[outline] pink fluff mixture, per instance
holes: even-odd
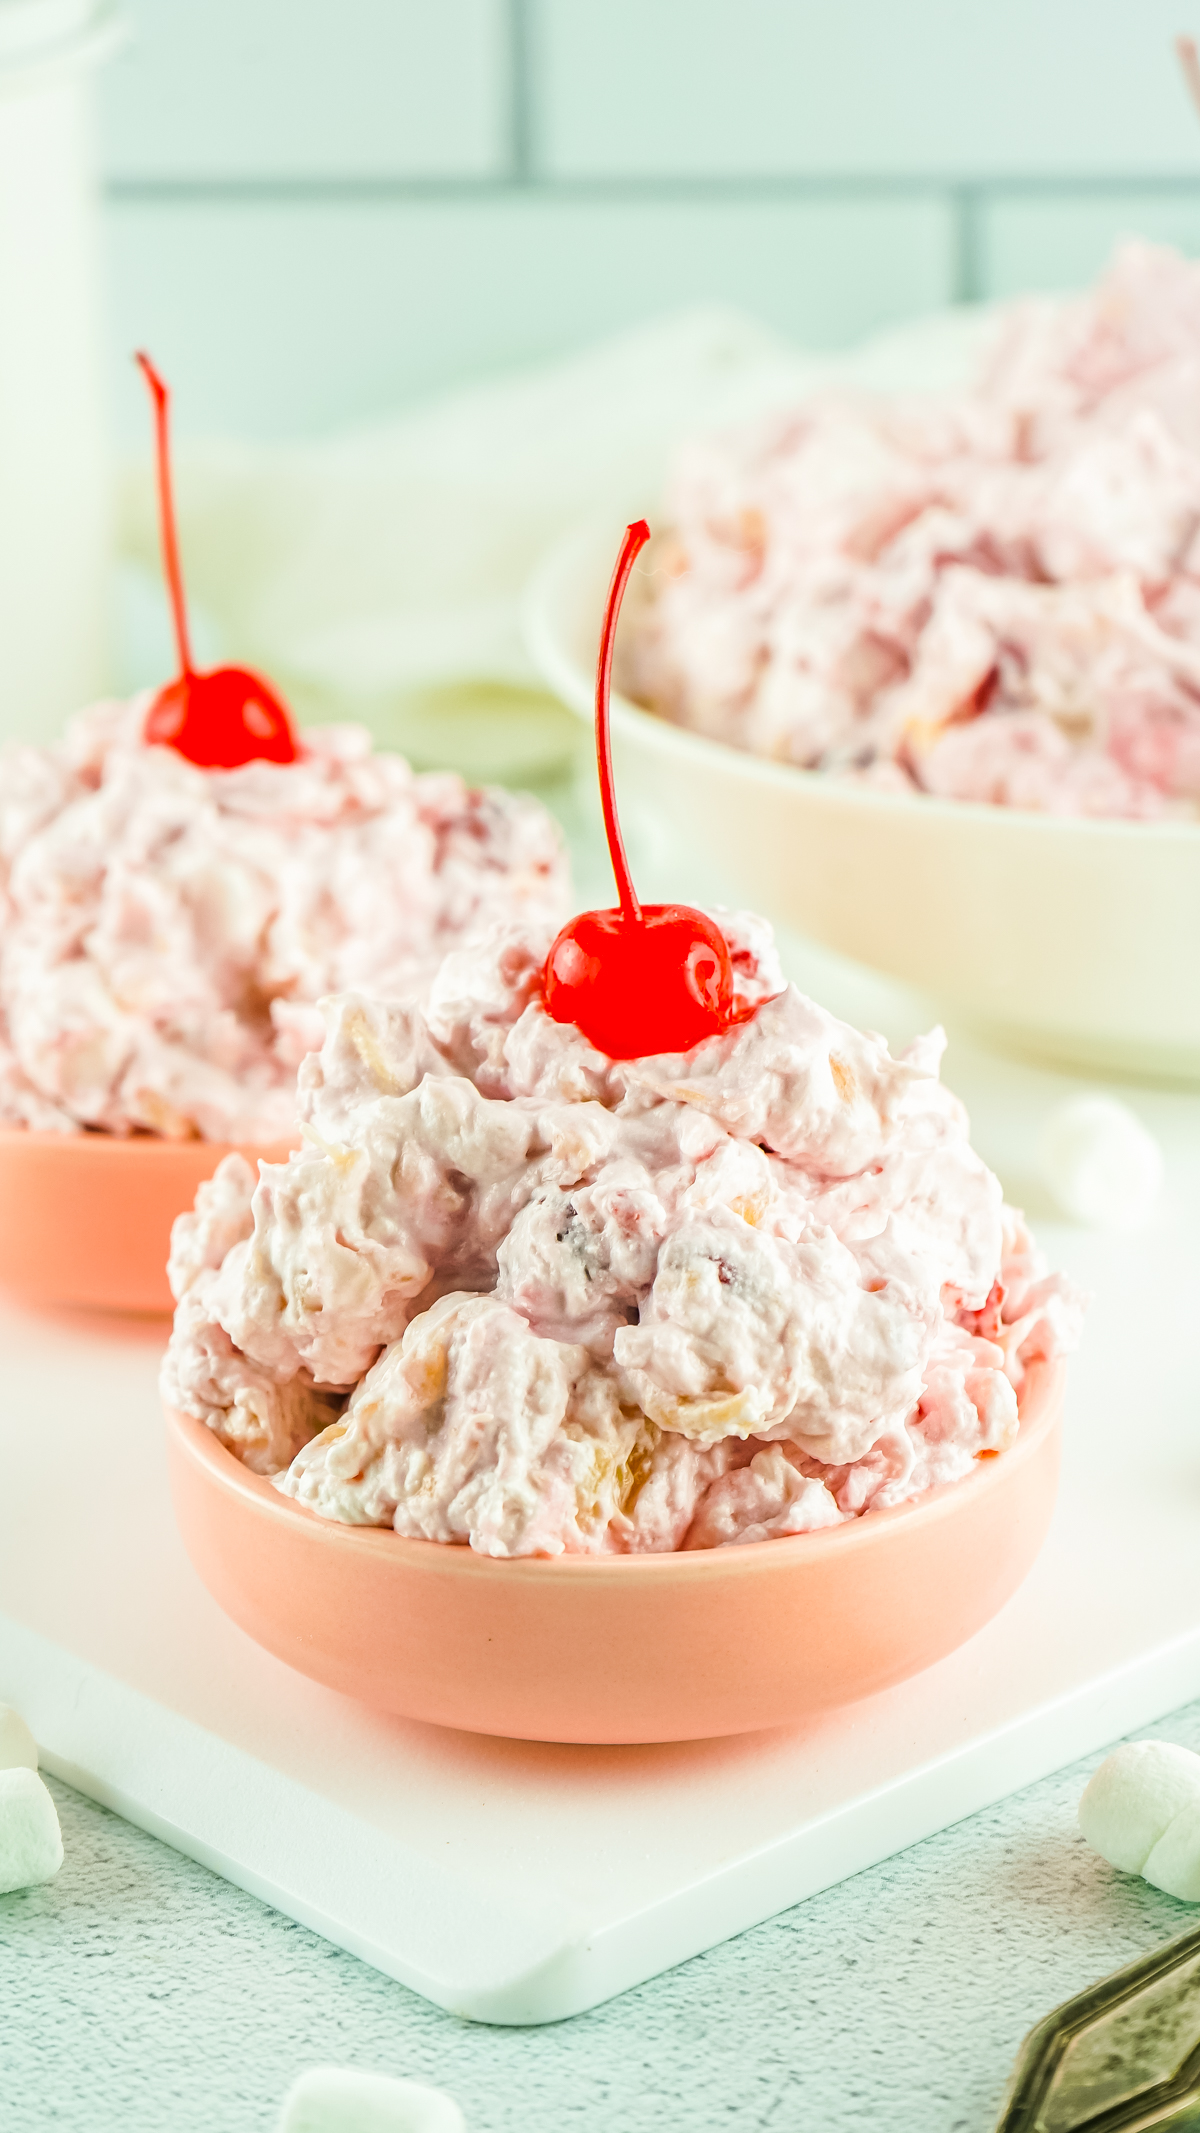
[[[287,1139],[296,1125],[296,1066],[324,1032],[316,1000],[354,984],[406,997],[426,988],[447,950],[503,915],[554,921],[564,916],[569,880],[558,830],[534,799],[467,787],[453,774],[416,775],[399,756],[373,752],[368,734],[353,725],[306,730],[299,761],[208,771],[140,738],[148,699],[97,705],[74,721],[58,746],[10,748],[0,759],[0,1124],[73,1131],[83,1128],[236,1141]]]
[[[881,786],[1070,815],[1194,818],[1200,796],[1200,269],[1166,248],[1125,247],[1097,286],[1076,301],[1028,301],[1009,310],[978,389],[956,400],[899,401],[820,397],[754,426],[694,442],[679,459],[666,503],[673,531],[622,673],[625,688],[678,721],[742,749]]]
[[[1013,1443],[1025,1373],[1075,1344],[1080,1299],[1037,1257],[1024,1223],[970,1144],[964,1109],[939,1081],[940,1031],[893,1058],[883,1039],[846,1026],[782,981],[768,927],[748,915],[720,912],[748,1020],[686,1054],[614,1063],[544,1011],[539,981],[550,929],[511,925],[446,959],[424,1010],[352,992],[325,1003],[326,1042],[300,1069],[304,1143],[285,1164],[251,1166],[231,1155],[175,1227],[170,1273],[178,1307],[162,1380],[167,1404],[202,1420],[248,1465],[320,1515],[505,1556],[697,1549],[813,1530],[912,1499]]]

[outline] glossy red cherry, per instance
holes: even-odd
[[[169,391],[147,356],[139,352],[136,357],[154,401],[157,472],[162,550],[180,665],[179,677],[156,694],[142,732],[147,743],[169,745],[195,765],[206,768],[234,768],[258,759],[282,763],[295,762],[298,751],[289,713],[275,692],[262,678],[243,668],[224,667],[201,674],[192,665],[172,492],[168,434]]]
[[[557,1022],[574,1024],[596,1047],[616,1060],[686,1050],[730,1026],[736,1017],[729,947],[717,926],[703,912],[683,905],[640,905],[634,890],[617,817],[609,725],[609,700],[614,639],[619,608],[634,560],[650,537],[645,521],[628,526],[610,585],[598,659],[595,720],[598,768],[606,834],[621,907],[587,912],[569,921],[555,940],[545,966],[543,986],[546,1009]]]

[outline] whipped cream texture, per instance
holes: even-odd
[[[683,1054],[613,1062],[543,1009],[540,980],[551,929],[512,923],[446,958],[423,1009],[350,991],[325,1003],[326,1041],[300,1067],[303,1143],[284,1165],[227,1158],[174,1229],[170,1276],[179,1303],[162,1381],[167,1404],[202,1420],[246,1463],[321,1515],[506,1556],[702,1548],[827,1527],[958,1478],[1014,1441],[1026,1371],[1074,1344],[1079,1299],[1039,1261],[1023,1223],[970,1143],[964,1110],[939,1082],[940,1032],[893,1058],[882,1038],[858,1033],[785,984],[763,921],[720,912],[747,1021]]]
[[[306,730],[297,762],[208,771],[141,738],[148,698],[98,705],[75,720],[58,746],[10,748],[0,759],[0,1125],[258,1141],[287,1139],[296,1125],[296,1066],[323,1034],[317,999],[359,984],[381,995],[411,996],[426,988],[446,951],[500,916],[556,921],[566,914],[567,870],[556,825],[535,800],[492,789],[471,790],[453,773],[415,774],[399,756],[373,752],[367,733],[353,725]]]
[[[624,667],[623,686],[676,720],[738,747],[799,765],[865,778],[878,787],[1076,815],[1191,818],[1200,804],[1200,268],[1167,249],[1128,246],[1090,294],[1065,303],[1039,299],[1010,307],[978,388],[958,399],[884,400],[825,395],[752,426],[695,441],[679,459],[665,504],[674,533],[660,552],[655,594]]]

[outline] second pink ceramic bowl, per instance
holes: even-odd
[[[1064,1372],[1062,1364],[1030,1373],[1015,1446],[967,1477],[916,1502],[832,1530],[705,1552],[613,1557],[497,1560],[460,1547],[413,1541],[320,1519],[245,1469],[201,1423],[175,1413],[168,1417],[172,1493],[184,1543],[202,1579],[227,1614],[262,1645],[313,1679],[388,1712],[474,1732],[557,1742],[638,1743],[720,1736],[779,1726],[881,1689],[923,1669],[974,1635],[1017,1589],[1041,1547],[1056,1495]]]
[[[232,1149],[218,1142],[0,1128],[0,1284],[29,1304],[166,1314],[174,1308],[166,1271],[173,1219],[193,1205],[197,1188]],[[285,1161],[287,1145],[247,1145],[240,1150],[249,1160]]]

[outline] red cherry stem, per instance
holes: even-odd
[[[1188,36],[1180,35],[1175,40],[1175,48],[1188,93],[1196,110],[1200,113],[1200,58],[1195,40]]]
[[[600,792],[606,835],[623,917],[636,924],[641,921],[641,909],[632,881],[617,814],[610,734],[610,703],[611,671],[618,614],[634,561],[650,538],[650,530],[644,519],[628,525],[608,591],[598,659],[595,702],[595,733]]]
[[[181,676],[188,679],[193,674],[184,590],[178,544],[171,475],[168,430],[169,390],[147,355],[139,350],[135,358],[146,380],[154,403],[155,416],[156,463],[162,555],[172,611]]]

